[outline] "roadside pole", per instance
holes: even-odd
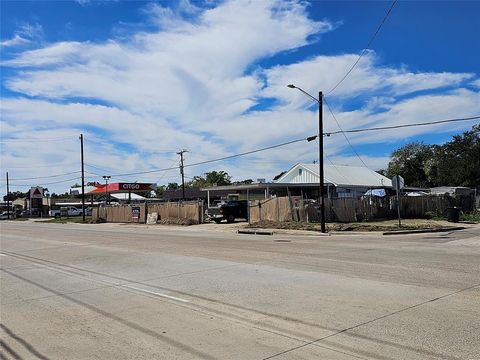
[[[400,203],[400,191],[404,186],[404,179],[399,175],[395,175],[392,179],[392,184],[396,191],[397,208],[398,222],[398,226],[401,227],[401,222]]]
[[[81,163],[82,189],[82,219],[84,223],[85,221],[85,186],[84,167],[84,155],[83,138],[83,134],[80,134],[81,155]]]
[[[7,219],[10,220],[10,209],[9,192],[9,175],[7,170],[6,175],[6,182],[7,194],[6,198],[7,206]]]
[[[176,153],[179,155],[180,155],[181,159],[180,169],[182,181],[182,200],[185,201],[185,191],[184,172],[184,159],[183,154],[188,151],[186,150],[182,150]]]

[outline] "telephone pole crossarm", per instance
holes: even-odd
[[[180,155],[180,170],[182,182],[182,198],[184,202],[185,200],[185,190],[184,171],[184,153],[189,152],[186,150],[182,150],[176,153],[179,155]]]

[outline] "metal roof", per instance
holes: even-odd
[[[356,186],[367,187],[391,187],[392,185],[391,180],[384,176],[372,170],[365,167],[341,165],[324,165],[324,178],[325,183],[329,183],[337,186],[345,186],[352,187]],[[309,164],[299,163],[294,166],[277,180],[276,183],[319,183],[319,168],[318,164]],[[300,173],[299,169],[306,170],[306,174]]]

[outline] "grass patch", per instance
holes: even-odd
[[[399,229],[397,220],[390,220],[370,222],[346,223],[326,223],[327,231],[361,231],[363,232],[378,231],[407,230],[441,229],[451,226],[434,220],[416,219],[402,220],[402,225]],[[320,224],[316,223],[306,223],[290,221],[284,222],[262,221],[260,222],[251,224],[246,227],[251,228],[257,228],[280,229],[295,230],[320,231]]]
[[[83,217],[81,216],[77,216],[73,217],[67,217],[53,218],[49,220],[42,221],[38,221],[38,222],[47,223],[55,223],[59,224],[74,223],[83,223]],[[86,216],[85,218],[85,222],[88,223],[91,221],[91,216]]]
[[[461,211],[459,220],[461,221],[477,223],[480,223],[480,210],[477,210],[471,213],[464,213],[462,212]]]

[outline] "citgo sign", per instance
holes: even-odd
[[[148,191],[155,190],[156,186],[156,184],[146,183],[119,183],[119,190],[130,191]]]

